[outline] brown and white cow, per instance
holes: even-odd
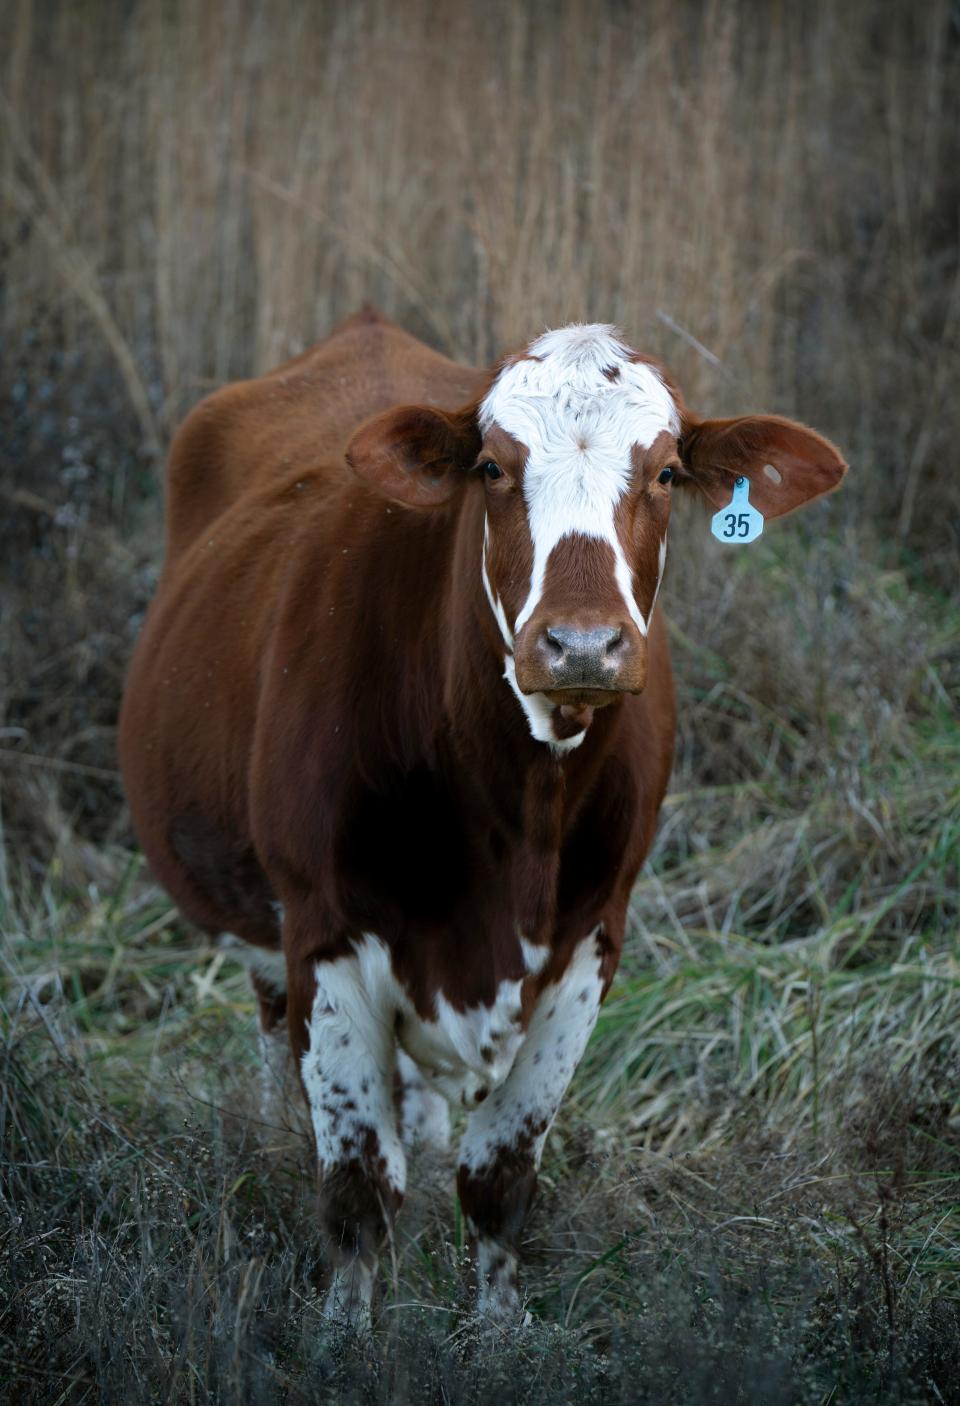
[[[266,1046],[289,1039],[315,1135],[322,1189],[321,1212],[333,1268],[327,1311],[356,1321],[368,1314],[380,1246],[405,1192],[405,1141],[425,1130],[445,1136],[446,1100],[468,1113],[459,1155],[459,1195],[475,1249],[481,1311],[508,1321],[517,1315],[516,1252],[545,1139],[617,967],[631,887],[649,847],[671,766],[676,715],[665,627],[658,606],[673,488],[688,483],[721,508],[741,474],[764,517],[774,517],[836,487],[846,468],[835,447],[808,429],[775,416],[708,421],[689,412],[669,376],[603,324],[549,331],[489,374],[451,363],[374,312],[363,312],[281,370],[213,394],[186,419],[169,457],[166,564],[131,666],[121,722],[121,760],[135,826],[154,871],[192,921],[248,943]]]

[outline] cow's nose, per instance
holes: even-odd
[[[601,688],[614,686],[625,645],[623,627],[604,627],[588,629],[580,629],[551,624],[545,628],[541,637],[541,647],[551,674],[557,688],[584,686]]]

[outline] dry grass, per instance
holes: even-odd
[[[161,5],[15,1],[0,55],[0,770],[3,1047],[0,1105],[0,1389],[15,1401],[636,1401],[949,1401],[960,1378],[960,791],[960,568],[958,442],[960,27],[949,3],[637,4],[388,3]],[[608,318],[676,369],[692,403],[718,413],[763,408],[804,417],[842,444],[853,467],[845,490],[735,556],[712,544],[695,510],[678,515],[665,590],[682,704],[677,768],[653,856],[636,889],[629,955],[549,1148],[526,1256],[535,1328],[492,1353],[476,1341],[460,1295],[463,1242],[447,1168],[422,1168],[393,1246],[375,1347],[325,1338],[318,1323],[310,1151],[296,1128],[263,1137],[246,1113],[255,1060],[252,1001],[242,973],[182,926],[133,853],[112,752],[122,671],[159,565],[159,453],[181,414],[208,388],[294,353],[368,298],[448,352],[481,362],[556,321]]]
[[[70,1400],[308,1400],[510,1402],[568,1399],[572,1381],[587,1402],[678,1401],[953,1400],[960,1339],[960,1214],[955,1016],[960,953],[935,934],[884,962],[837,954],[828,929],[779,947],[697,935],[637,934],[631,961],[549,1142],[524,1256],[534,1327],[491,1351],[477,1336],[463,1296],[465,1253],[450,1164],[415,1162],[410,1194],[386,1263],[380,1325],[373,1345],[329,1337],[318,1315],[319,1264],[309,1143],[292,1109],[289,1129],[257,1123],[255,1014],[243,971],[185,931],[161,895],[129,863],[105,892],[66,896],[56,882],[7,910],[0,1179],[7,1218],[0,1259],[7,1300],[0,1317],[6,1387],[16,1399],[46,1401],[54,1380]],[[658,862],[651,877],[670,899],[674,873]]]
[[[547,11],[507,2],[316,4],[292,13],[239,0],[198,7],[135,3],[119,24],[112,6],[20,3],[12,13],[2,91],[3,338],[19,357],[25,335],[113,364],[149,447],[206,388],[276,363],[369,298],[458,355],[484,362],[547,323],[604,315],[677,368],[694,401],[733,411],[748,402],[806,416],[842,441],[854,465],[874,467],[842,512],[852,522],[882,506],[909,535],[920,485],[950,488],[944,459],[956,423],[946,400],[956,379],[960,284],[956,255],[956,140],[960,70],[955,18],[945,0],[915,6],[824,3],[772,9],[750,3],[625,6],[570,0]],[[922,520],[926,548],[957,543]]]

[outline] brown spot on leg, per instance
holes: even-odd
[[[471,1258],[480,1312],[503,1322],[515,1321],[519,1313],[519,1298],[517,1286],[517,1259],[519,1239],[536,1189],[537,1175],[531,1145],[526,1139],[523,1146],[498,1148],[489,1164],[480,1171],[471,1171],[462,1165],[458,1172],[458,1193],[471,1236]]]
[[[353,1158],[329,1170],[320,1180],[320,1222],[328,1238],[331,1262],[340,1267],[350,1258],[359,1257],[373,1266],[402,1201],[402,1197],[384,1180],[371,1172],[361,1159]]]
[[[362,1146],[344,1146],[344,1159],[321,1175],[319,1195],[319,1215],[325,1241],[326,1258],[331,1271],[331,1283],[325,1310],[329,1316],[357,1323],[368,1313],[372,1284],[381,1250],[402,1203],[402,1195],[388,1182],[375,1130],[368,1128]]]

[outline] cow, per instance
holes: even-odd
[[[357,1325],[369,1322],[379,1254],[405,1194],[406,1148],[420,1136],[444,1142],[449,1105],[465,1113],[456,1182],[472,1250],[479,1312],[497,1323],[518,1321],[517,1249],[547,1135],[594,1026],[621,956],[630,891],[650,846],[672,765],[676,706],[660,594],[673,492],[688,487],[721,510],[745,479],[755,510],[772,519],[836,488],[847,468],[835,446],[808,428],[775,415],[706,420],[689,409],[669,372],[606,325],[572,325],[546,332],[486,372],[449,360],[370,308],[276,371],[217,391],[191,411],[172,444],[166,481],[166,560],[130,666],[120,724],[120,759],[134,827],[151,867],[186,916],[211,934],[231,933],[248,955],[269,1072],[287,1049],[309,1113],[319,1170],[319,1216],[331,1272],[324,1312]]]

